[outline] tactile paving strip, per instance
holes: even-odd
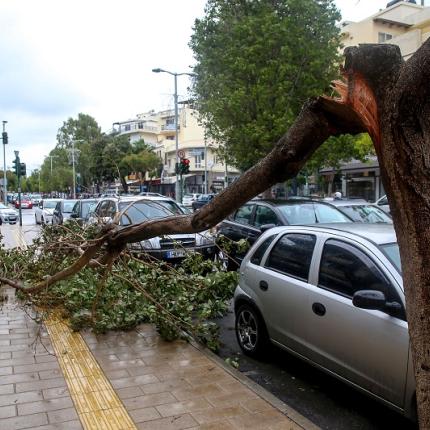
[[[98,430],[102,429],[113,430],[130,430],[136,428],[120,399],[119,399],[87,345],[79,333],[73,332],[57,315],[52,315],[45,322],[53,346],[76,409],[82,424],[85,430]]]

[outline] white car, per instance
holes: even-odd
[[[0,203],[0,225],[4,223],[15,224],[18,220],[18,212],[14,209],[4,205],[4,204]]]
[[[376,205],[385,212],[389,214],[391,213],[389,203],[388,205],[388,200],[386,195],[384,195],[375,202]]]
[[[46,224],[52,222],[53,213],[58,202],[62,201],[64,199],[60,199],[45,199],[41,200],[38,207],[35,207],[35,224]]]
[[[197,200],[200,195],[201,194],[194,193],[192,194],[184,194],[183,197],[182,201],[184,206],[189,207],[191,207],[193,202]]]

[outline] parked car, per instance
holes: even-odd
[[[352,221],[347,216],[343,214],[336,208],[325,202],[293,199],[295,200],[252,200],[239,208],[220,223],[217,227],[217,236],[224,236],[233,241],[238,241],[245,238],[251,246],[264,231],[273,227],[283,225],[314,224],[319,223],[348,222]],[[233,248],[229,254],[231,258],[225,258],[229,270],[233,270],[237,269],[246,252],[239,252]]]
[[[349,223],[315,226],[294,226],[278,227],[265,232],[255,244],[242,262],[239,283],[234,295],[235,325],[237,339],[243,352],[251,356],[257,356],[265,352],[269,341],[379,400],[410,418],[414,418],[416,413],[415,382],[410,350],[399,250],[393,226],[388,224]]]
[[[0,204],[0,225],[4,223],[15,224],[18,220],[18,212],[14,209],[7,206],[1,203]]]
[[[30,198],[28,197],[22,197],[21,200],[21,209],[31,209],[33,208],[33,204]],[[20,204],[18,199],[17,199],[14,204],[15,208],[18,209],[20,208]]]
[[[373,223],[393,223],[391,216],[389,215],[376,205],[372,204],[360,199],[334,199],[328,202],[339,210],[354,222]]]
[[[54,210],[57,204],[61,199],[55,198],[57,199],[44,199],[40,202],[38,207],[35,208],[35,224],[41,224],[52,223],[52,219]]]
[[[77,201],[78,200],[62,200],[58,202],[53,212],[52,221],[51,221],[53,225],[62,225],[66,220],[70,218],[74,206]]]
[[[81,199],[77,201],[73,207],[70,215],[70,219],[74,219],[80,223],[86,223],[89,219],[96,206],[98,202],[98,199]]]
[[[42,199],[42,195],[40,194],[32,194],[31,197],[32,204],[35,206],[39,205],[39,204]]]
[[[182,200],[183,205],[187,207],[192,207],[192,203],[198,199],[200,195],[201,194],[193,193],[191,194],[184,194]]]
[[[390,206],[389,208],[388,200],[386,195],[384,195],[375,202],[375,204],[379,207],[385,212],[389,214],[391,213]]]
[[[202,194],[196,199],[198,200],[193,201],[191,205],[194,211],[202,207],[211,201],[215,196],[215,194]]]
[[[115,198],[103,198],[97,205],[89,221],[92,223],[100,220],[103,222],[116,222],[122,227],[143,222],[147,220],[162,218],[185,213],[186,209],[181,207],[173,200],[166,197],[150,196],[146,197],[138,196],[133,197]],[[179,261],[185,257],[187,252],[198,252],[208,258],[214,258],[216,246],[214,238],[208,230],[203,232],[187,234],[175,234],[152,238],[144,241],[129,244],[129,250],[138,256],[144,258],[154,258],[171,262],[175,262]]]

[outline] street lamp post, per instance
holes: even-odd
[[[7,140],[5,141],[6,132],[5,130],[5,126],[7,122],[7,121],[2,120],[3,126],[3,148],[4,168],[4,172],[3,170],[4,176],[3,182],[4,200],[4,204],[7,205],[7,182],[6,165],[5,146],[6,146]]]
[[[178,105],[177,82],[177,77],[183,75],[194,76],[194,73],[181,73],[171,72],[160,68],[156,68],[151,71],[155,73],[167,73],[174,76],[174,94],[175,116],[175,149],[176,153],[175,162],[175,171],[176,175],[175,190],[175,197],[176,201],[182,203],[182,183],[180,183],[179,175],[178,171],[179,161],[179,157],[178,153],[179,149],[178,138]]]

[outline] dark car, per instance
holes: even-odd
[[[98,199],[82,199],[77,201],[73,207],[72,211],[70,215],[70,218],[75,220],[82,224],[87,222],[92,212],[95,208],[98,202]]]
[[[215,196],[215,194],[203,194],[199,196],[198,199],[192,202],[192,207],[194,211],[202,207],[211,201]]]
[[[327,203],[318,201],[306,200],[252,200],[234,212],[217,226],[218,237],[222,235],[234,241],[245,239],[252,245],[262,233],[266,230],[276,226],[289,225],[302,225],[322,223],[329,223],[350,222],[351,220],[336,208]],[[239,252],[235,249],[231,249],[229,254],[231,258],[225,258],[228,269],[232,270],[237,269],[246,252]]]
[[[57,203],[57,204],[53,212],[52,223],[53,224],[60,225],[71,216],[73,208],[77,200],[62,200]]]

